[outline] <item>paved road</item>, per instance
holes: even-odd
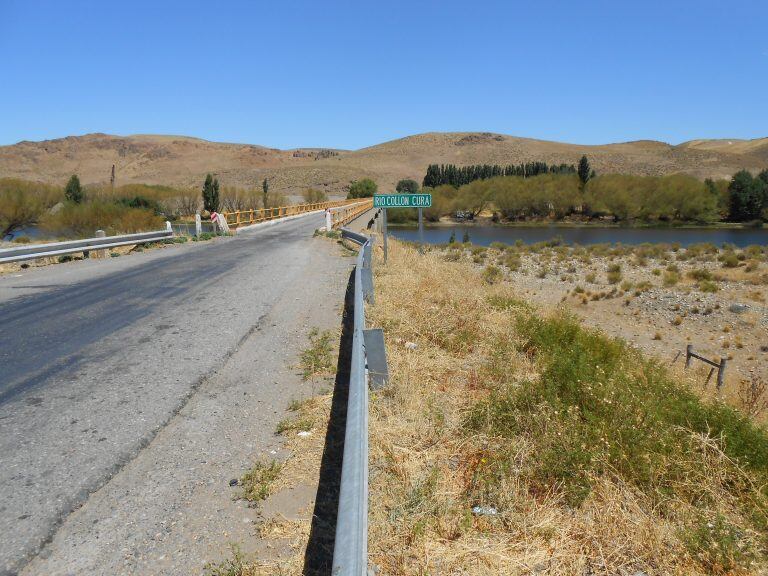
[[[0,566],[0,574],[14,574],[52,540],[60,523],[138,454],[178,412],[212,372],[224,364],[259,326],[283,294],[304,284],[308,275],[324,273],[322,269],[313,270],[312,230],[322,224],[322,216],[310,216],[227,239],[217,239],[209,244],[176,246],[115,259],[85,261],[27,270],[19,275],[0,276]],[[311,294],[298,294],[293,300],[311,298]],[[120,506],[112,500],[112,510]]]

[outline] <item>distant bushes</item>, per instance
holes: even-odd
[[[424,181],[424,191],[433,194],[433,208],[424,211],[426,219],[435,221],[444,216],[463,213],[464,217],[473,217],[489,206],[496,210],[496,218],[508,220],[523,220],[541,218],[558,220],[574,214],[585,218],[610,218],[617,222],[692,222],[705,224],[723,220],[750,223],[759,226],[768,216],[768,169],[755,176],[744,170],[735,174],[731,181],[706,179],[701,181],[689,175],[643,176],[620,174],[595,175],[586,157],[582,157],[577,168],[569,164],[551,165],[541,162],[505,166],[484,164],[459,167],[452,165],[429,165]],[[394,215],[393,222],[413,219],[413,211],[405,211]]]
[[[160,229],[163,225],[164,218],[156,214],[153,210],[142,207],[131,207],[125,203],[96,200],[81,204],[68,203],[55,213],[45,215],[39,223],[41,228],[53,234],[83,236],[92,236],[97,229],[102,229],[109,235],[123,233],[132,233]]]
[[[0,238],[6,237],[25,227],[38,225],[45,231],[62,236],[90,236],[98,229],[103,229],[109,233],[125,233],[159,229],[163,221],[191,217],[203,208],[202,187],[178,188],[162,185],[130,184],[114,187],[103,184],[82,185],[76,175],[66,182],[66,187],[9,178],[0,178]],[[248,210],[269,207],[285,206],[290,203],[284,193],[268,189],[266,194],[254,188],[247,189],[230,186],[221,186],[217,189],[219,210],[226,211]],[[306,191],[318,202],[328,198],[325,192],[318,190]]]
[[[709,223],[721,219],[718,210],[718,197],[705,183],[693,177],[681,174],[660,177],[638,176],[612,174],[594,178],[586,187],[584,201],[590,214],[599,216],[610,215],[616,221],[627,221],[636,220],[651,221],[655,220]]]
[[[63,198],[63,190],[59,187],[46,184],[10,178],[0,178],[0,239],[12,234],[22,228],[36,223],[43,213]]]
[[[364,198],[371,197],[376,193],[378,188],[376,183],[372,180],[368,178],[363,178],[363,179],[351,182],[347,198],[349,199]]]
[[[311,204],[320,203],[328,201],[328,196],[326,192],[318,189],[312,188],[307,188],[302,195],[304,203]]]
[[[540,219],[560,220],[568,217],[610,219],[617,223],[638,222],[688,222],[706,224],[729,218],[734,221],[753,221],[758,213],[756,203],[758,198],[768,197],[768,191],[763,195],[762,175],[753,178],[747,173],[738,173],[731,185],[724,181],[701,181],[691,176],[679,174],[658,177],[615,174],[596,176],[591,171],[586,183],[578,173],[547,172],[534,176],[500,176],[478,179],[462,186],[440,185],[433,188],[425,187],[423,192],[432,194],[432,207],[424,210],[425,219],[435,222],[442,217],[460,214],[466,218],[474,218],[486,210],[494,210],[494,218],[509,221]],[[392,222],[412,220],[416,212],[407,210],[390,212]],[[766,216],[766,208],[762,208],[760,214]],[[734,200],[734,193],[742,200]]]
[[[495,179],[488,182],[487,192],[493,199],[494,204],[505,219],[510,220],[552,216],[558,219],[574,212],[581,203],[581,196],[579,192],[579,180],[577,176],[544,175],[525,179],[517,177]]]

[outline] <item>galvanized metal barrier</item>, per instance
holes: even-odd
[[[0,250],[0,263],[8,263],[34,259],[44,257],[51,257],[127,245],[158,241],[173,237],[173,232],[170,223],[166,221],[166,230],[104,237],[96,237],[80,240],[40,244],[31,244]]]
[[[366,576],[368,571],[367,548],[368,524],[368,384],[370,379],[374,387],[382,386],[387,380],[386,358],[382,330],[365,330],[365,318],[364,299],[373,300],[372,281],[368,282],[368,292],[364,284],[364,276],[371,276],[373,238],[342,228],[342,236],[361,245],[357,260],[354,279],[354,322],[348,402],[347,409],[345,438],[332,569],[333,576]]]

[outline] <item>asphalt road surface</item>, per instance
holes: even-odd
[[[335,308],[342,302],[344,272],[351,264],[336,256],[317,257],[311,231],[323,223],[322,216],[309,216],[202,245],[190,243],[113,259],[87,260],[26,270],[18,274],[0,276],[0,574],[15,574],[31,561],[48,556],[58,531],[73,513],[148,446],[206,382],[269,318],[274,332],[279,330],[275,317],[291,316],[308,306]],[[100,518],[122,508],[115,498],[130,497],[127,487],[111,501],[78,538],[88,540]],[[281,343],[271,336],[248,353],[253,371],[259,346],[278,352]],[[312,281],[332,272],[339,284],[322,293]],[[96,543],[72,555],[71,563],[83,562],[88,550],[96,554]],[[110,568],[111,573],[141,571],[134,565],[133,569]],[[62,538],[64,551],[72,554],[73,547]],[[198,422],[191,430],[202,432],[206,425]],[[283,313],[272,310],[282,300]],[[132,483],[146,480],[147,472]],[[61,573],[78,573],[81,567]]]

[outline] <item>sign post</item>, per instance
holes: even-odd
[[[432,203],[432,194],[376,194],[373,196],[374,202],[374,208],[383,208],[383,220],[384,250],[385,264],[387,257],[387,208],[418,208],[418,216],[420,251],[423,255],[423,208],[431,207]]]
[[[423,217],[422,208],[418,208],[418,218],[419,240],[419,252],[424,255],[424,249],[423,226]]]
[[[383,238],[384,258],[384,262],[386,265],[388,253],[387,230],[387,210],[383,208],[382,213],[382,224]]]

